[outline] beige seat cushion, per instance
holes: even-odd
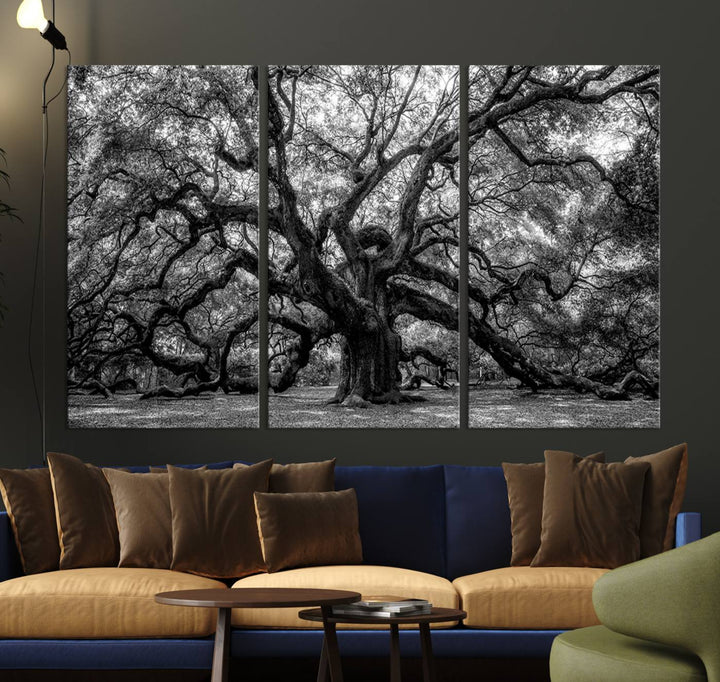
[[[233,587],[254,587],[317,588],[351,590],[361,593],[363,597],[382,596],[392,596],[428,599],[434,606],[456,608],[458,604],[458,596],[450,582],[445,578],[407,569],[367,565],[339,565],[295,569],[269,574],[259,574],[244,578],[235,583]],[[275,609],[234,609],[232,619],[233,625],[243,627],[268,628],[318,628],[319,624],[301,620],[297,615],[299,608],[279,608]],[[338,625],[338,628],[357,628],[364,629],[385,627],[386,626],[358,625]],[[442,624],[449,628],[454,623]]]
[[[470,575],[456,579],[453,584],[460,596],[461,608],[467,612],[466,626],[477,628],[558,629],[585,627],[599,623],[592,604],[591,594],[594,583],[608,569],[554,567],[550,568],[522,566],[498,569]]]
[[[103,567],[57,571],[20,577],[0,583],[0,638],[127,638],[207,636],[215,631],[217,613],[212,609],[170,606],[157,604],[153,595],[162,591],[226,587],[221,582],[192,575],[161,569]]]

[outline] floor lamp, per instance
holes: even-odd
[[[51,21],[45,17],[42,0],[23,0],[17,11],[17,22],[22,28],[37,29],[45,40],[52,45],[52,62],[42,85],[42,173],[39,218],[39,223],[35,248],[35,259],[28,333],[28,355],[34,393],[41,426],[41,455],[43,463],[46,463],[46,315],[45,307],[46,297],[46,245],[45,234],[46,212],[46,174],[49,130],[48,123],[48,105],[60,95],[67,81],[67,76],[58,92],[51,98],[47,99],[47,85],[55,65],[55,50],[66,50],[68,54],[68,66],[71,62],[71,56],[64,35],[55,27],[55,0],[52,0]],[[31,344],[38,274],[42,270],[42,353],[41,386],[39,391],[31,350]]]

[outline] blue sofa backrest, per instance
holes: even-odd
[[[335,489],[355,488],[358,500],[360,529],[364,562],[368,564],[401,567],[444,576],[446,569],[446,534],[444,470],[443,466],[409,467],[358,466],[354,467],[337,467],[335,471]]]
[[[23,574],[19,553],[16,546],[11,524],[8,514],[4,510],[0,514],[0,581],[8,580],[19,576]]]
[[[335,477],[336,489],[355,488],[358,499],[361,538],[365,563],[402,567],[444,576],[452,580],[460,576],[509,565],[511,554],[510,517],[506,483],[501,467],[452,466],[402,467],[359,466],[355,467],[337,467]]]
[[[451,580],[461,576],[510,565],[512,542],[509,505],[506,482],[501,467],[457,466],[445,466],[446,520],[446,576]]]
[[[232,468],[234,461],[227,460],[229,461],[225,461],[202,464],[204,463],[190,464],[176,464],[172,465],[180,468],[193,469],[204,467],[215,470],[220,469]],[[167,463],[160,463],[162,464],[144,465],[134,465],[130,466],[122,465],[117,465],[109,468],[121,468],[126,469],[131,473],[146,473],[150,470],[150,466],[156,467],[165,467]],[[245,464],[249,462],[241,462]]]

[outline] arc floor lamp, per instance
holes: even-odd
[[[48,100],[47,93],[48,82],[55,66],[57,49],[68,51],[68,66],[71,62],[71,55],[64,36],[55,25],[55,0],[52,0],[51,20],[46,18],[41,0],[23,0],[17,11],[17,22],[22,28],[37,29],[43,38],[52,45],[52,62],[42,85],[42,172],[38,228],[35,247],[34,267],[28,335],[28,356],[34,392],[41,428],[41,456],[44,464],[46,460],[46,315],[45,307],[46,293],[45,273],[46,269],[46,242],[45,238],[46,208],[46,175],[48,144],[48,105],[60,95],[67,81],[67,75],[57,93]],[[31,351],[31,341],[39,271],[42,271],[42,362],[39,388]]]

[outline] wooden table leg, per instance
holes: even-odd
[[[227,608],[219,608],[218,613],[217,624],[215,636],[211,682],[228,682],[229,674],[231,629],[231,609]]]
[[[401,682],[401,661],[399,641],[399,629],[397,624],[393,623],[390,627],[390,682]]]
[[[332,617],[332,611],[330,606],[323,606],[322,609],[324,633],[324,638],[326,649],[328,665],[329,665],[331,682],[343,682],[343,677],[337,636],[335,623],[329,622],[328,618]]]
[[[328,682],[328,677],[329,667],[327,649],[327,642],[324,636],[323,641],[321,654],[319,664],[317,678],[317,682]]]
[[[433,655],[430,628],[428,623],[421,623],[419,626],[422,650],[423,672],[423,678],[424,682],[436,682],[436,676],[434,656]]]

